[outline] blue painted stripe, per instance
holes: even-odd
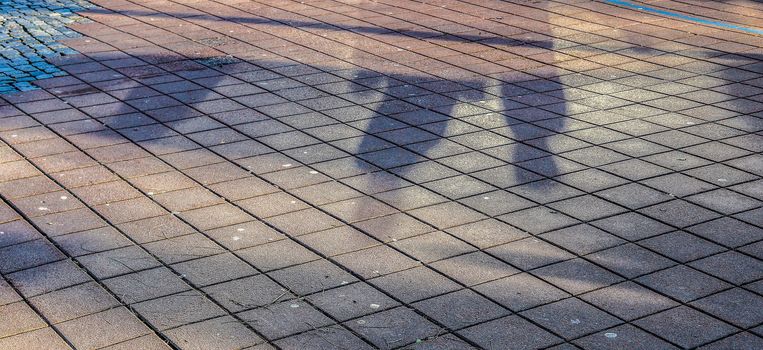
[[[763,30],[761,29],[745,27],[725,22],[705,19],[686,15],[669,11],[636,4],[621,0],[602,0],[605,2],[621,6],[671,17],[699,23],[709,25],[725,28],[734,29],[750,33],[763,35]]]

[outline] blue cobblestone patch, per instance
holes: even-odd
[[[47,58],[75,54],[76,51],[60,43],[60,39],[78,37],[78,33],[69,29],[67,25],[88,20],[74,13],[96,6],[84,0],[0,0],[0,93],[33,90],[37,88],[31,83],[36,80],[65,75],[66,73],[46,61]]]

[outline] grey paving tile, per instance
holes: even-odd
[[[229,316],[224,316],[172,329],[166,332],[167,336],[176,344],[185,349],[227,349],[242,348],[258,344],[263,341],[262,339],[240,322]]]
[[[30,299],[30,303],[53,324],[96,313],[119,305],[118,301],[109,294],[104,289],[94,282],[79,285],[41,295]]]
[[[678,305],[675,301],[652,291],[631,281],[627,281],[580,295],[580,298],[620,318],[628,321],[667,309]]]
[[[55,327],[63,334],[63,336],[77,348],[90,349],[100,348],[144,335],[149,334],[151,330],[143,324],[139,319],[124,307],[120,307],[104,311],[99,313],[65,322]]]
[[[166,296],[132,305],[131,308],[141,315],[151,324],[158,329],[164,330],[211,318],[224,315],[224,311],[198,292],[190,291]]]
[[[90,277],[70,259],[60,261],[17,272],[7,275],[7,279],[14,285],[21,294],[28,298],[34,296],[42,294],[58,289],[90,281]]]
[[[489,322],[468,328],[459,333],[470,339],[482,347],[488,349],[540,349],[563,342],[562,339],[523,319],[513,315]]]
[[[526,273],[522,273],[476,286],[473,288],[477,291],[489,297],[503,306],[513,311],[523,310],[564,298],[570,295],[569,294],[535,277]]]
[[[650,332],[658,335],[684,348],[695,347],[716,339],[730,334],[736,331],[736,328],[723,322],[684,306],[680,306],[639,320],[633,323],[637,326],[643,328]],[[704,324],[709,326],[700,328],[693,326],[697,324]]]
[[[459,285],[429,268],[422,266],[394,273],[369,280],[371,284],[404,302],[412,302],[453,291],[459,289]]]
[[[598,350],[623,348],[634,349],[678,349],[678,348],[644,331],[630,325],[623,325],[594,333],[594,334],[575,340],[575,344],[585,349],[594,349]]]
[[[614,317],[583,302],[579,299],[575,298],[569,298],[563,300],[538,307],[521,313],[523,315],[567,339],[573,339],[585,334],[611,327],[622,322]]]
[[[668,269],[659,271],[639,278],[636,281],[643,284],[652,289],[684,302],[688,302],[731,287],[731,285],[713,277],[683,265],[679,265]]]
[[[319,328],[327,325],[332,324],[332,320],[318,311],[308,304],[301,301],[287,301],[285,302],[277,303],[260,308],[238,314],[238,316],[267,338],[272,339],[282,338],[286,336],[302,332]]]
[[[557,287],[566,291],[571,294],[576,295],[595,289],[603,288],[623,280],[622,278],[595,265],[583,259],[578,258],[535,269],[532,273]]]
[[[438,334],[439,328],[414,312],[411,309],[403,307],[396,308],[378,313],[345,323],[347,327],[352,329],[368,340],[378,348],[389,349],[416,342],[419,339],[424,339]]]
[[[441,323],[450,329],[460,329],[485,321],[511,314],[508,310],[470,290],[462,290],[418,302],[412,305],[412,306]]]
[[[368,284],[360,282],[312,295],[308,299],[312,304],[328,313],[330,315],[340,321],[343,321],[397,306],[399,303],[385,295]]]
[[[165,267],[156,268],[128,274],[108,279],[103,280],[103,284],[124,302],[130,304],[189,290],[191,287],[181,280],[181,278]]]
[[[21,333],[26,332],[45,327],[46,323],[29,305],[22,301],[9,304],[0,307],[0,311],[3,311],[3,315],[8,315],[12,322],[4,322],[2,326],[0,326],[0,334],[3,338]]]
[[[67,350],[71,348],[52,328],[48,327],[29,332],[23,333],[0,339],[0,347],[11,349],[18,348],[24,348],[32,350],[42,350],[46,349],[55,350]]]

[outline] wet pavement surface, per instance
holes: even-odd
[[[398,1],[102,0],[98,1],[23,1],[51,11],[74,4],[82,19],[54,29],[78,37],[46,42],[54,52],[40,70],[55,77],[32,73],[22,80],[4,65],[1,91],[40,89],[0,95],[0,349],[689,349],[763,349],[763,37],[753,32],[763,27],[763,4],[750,1],[660,1],[627,5],[603,1]],[[8,29],[8,17],[45,27],[52,24],[18,9],[19,2],[0,1],[5,35],[2,54],[28,41]]]

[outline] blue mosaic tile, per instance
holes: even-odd
[[[67,38],[79,37],[80,35],[66,27],[70,24],[87,21],[84,17],[78,16],[75,12],[96,7],[91,3],[84,0],[0,0],[0,93],[33,90],[37,88],[30,82],[38,80],[67,74],[44,60],[57,56],[77,54],[77,52],[56,41]]]

